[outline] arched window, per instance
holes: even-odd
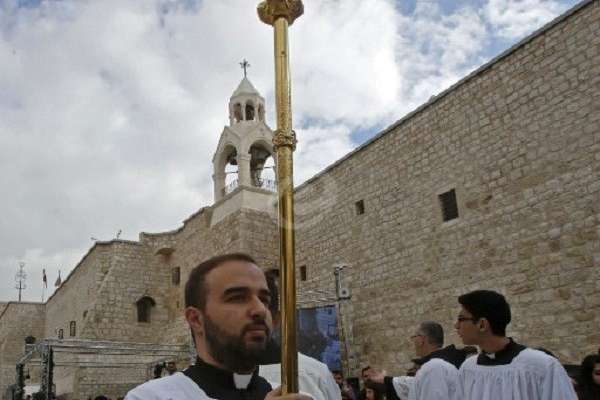
[[[235,122],[238,122],[242,120],[242,107],[240,103],[236,103],[234,106],[234,112],[233,110],[234,118]]]
[[[246,119],[247,121],[251,121],[254,120],[255,116],[255,111],[253,103],[250,101],[247,102],[245,109]]]
[[[136,302],[137,312],[137,318],[138,322],[149,323],[151,320],[151,310],[156,304],[154,300],[151,297],[145,296],[141,298]]]

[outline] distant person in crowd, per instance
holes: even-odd
[[[298,355],[298,380],[299,390],[303,393],[311,395],[314,400],[341,400],[341,392],[326,364],[320,361],[299,352]],[[261,360],[258,374],[264,378],[272,384],[279,384],[281,381],[281,350],[280,343],[273,338],[268,345],[265,359]],[[267,272],[266,277],[269,290],[271,295],[271,299],[269,307],[273,316],[273,322],[274,330],[279,329],[280,323],[279,294],[279,289],[277,283],[277,277],[272,273]]]
[[[345,380],[342,372],[337,370],[331,372],[332,375],[341,392],[341,396],[342,400],[356,400],[357,397],[351,385]]]
[[[401,399],[406,396],[406,388],[410,399],[421,400],[462,400],[459,395],[458,376],[458,369],[465,359],[465,353],[452,345],[444,347],[444,332],[442,327],[438,322],[428,321],[421,323],[411,338],[415,349],[415,353],[419,357],[418,362],[421,366],[418,370],[413,380],[402,379],[384,375],[384,371],[371,375],[371,380],[378,382],[384,382],[386,386],[386,399]]]
[[[170,361],[166,363],[166,368],[165,368],[168,375],[172,375],[177,372],[177,368],[176,363],[175,361]]]
[[[367,381],[369,378],[369,373],[371,369],[371,367],[370,366],[366,366],[361,369],[361,374],[362,388],[359,394],[359,400],[365,400],[366,398],[366,388]]]
[[[579,378],[577,382],[578,395],[580,400],[600,400],[600,355],[588,355],[583,359],[581,366],[581,370]]]
[[[459,379],[463,400],[576,400],[576,395],[567,373],[557,359],[540,351],[525,347],[506,336],[506,327],[511,321],[511,309],[504,296],[496,292],[487,290],[477,290],[458,297],[458,301],[461,307],[455,326],[460,337],[465,345],[476,345],[483,351],[476,357],[470,357],[460,366]]]
[[[365,389],[365,400],[380,400],[384,399],[382,393],[375,388],[369,387],[369,384]]]
[[[273,390],[270,383],[258,375],[258,364],[270,340],[272,328],[272,316],[270,310],[271,296],[264,273],[251,256],[240,253],[232,253],[211,258],[192,269],[185,287],[185,318],[190,328],[198,356],[194,365],[181,372],[158,379],[151,380],[130,391],[125,400],[311,400],[310,396],[298,394],[283,395],[280,388]]]

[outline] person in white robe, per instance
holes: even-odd
[[[572,384],[565,370],[557,359],[543,352],[529,348],[515,342],[506,335],[506,328],[511,320],[510,307],[504,296],[496,292],[487,290],[478,290],[460,296],[458,300],[461,307],[455,327],[464,344],[479,346],[482,352],[476,357],[469,357],[460,368],[458,375],[462,400],[578,400]]]
[[[466,357],[466,353],[457,349],[452,345],[442,348],[444,343],[444,332],[442,327],[438,322],[427,321],[420,324],[415,334],[411,336],[416,355],[421,357],[414,361],[421,366],[412,380],[405,377],[395,377],[385,376],[385,371],[370,373],[370,380],[378,384],[384,383],[386,389],[386,395],[388,399],[413,400],[460,400],[458,380],[458,369]]]
[[[341,392],[332,375],[327,366],[323,363],[299,352],[298,357],[298,368],[299,390],[303,393],[310,394],[314,400],[341,400]],[[259,375],[268,380],[271,384],[276,386],[281,383],[281,365],[277,363],[278,364],[260,365],[259,370]]]
[[[302,353],[298,353],[298,382],[299,390],[312,396],[314,400],[342,400],[341,392],[330,371],[326,364]],[[268,346],[265,359],[261,361],[258,374],[264,378],[272,384],[277,385],[281,384],[281,350],[277,341],[273,340]],[[274,330],[277,330],[280,324],[279,293],[276,275],[267,272],[266,277],[268,286],[271,296],[270,309],[273,319]]]
[[[282,395],[280,388],[274,390],[270,383],[258,375],[258,364],[270,340],[272,328],[272,316],[269,308],[271,299],[264,273],[250,256],[240,252],[214,257],[200,264],[191,271],[185,289],[185,318],[191,330],[198,357],[195,364],[182,372],[147,382],[131,390],[125,400],[310,400],[311,396],[299,394]]]

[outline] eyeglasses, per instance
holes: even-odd
[[[425,335],[419,334],[415,334],[413,335],[409,338],[413,339],[417,337],[422,337]]]
[[[478,320],[478,319],[471,317],[470,318],[468,317],[459,316],[457,319],[457,322],[462,323],[460,322],[466,321],[470,321],[474,322]]]

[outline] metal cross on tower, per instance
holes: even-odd
[[[22,291],[26,289],[26,285],[25,283],[27,276],[27,275],[24,270],[25,264],[24,262],[20,262],[19,265],[19,269],[16,274],[15,277],[16,284],[15,287],[18,291],[18,301],[21,302],[22,300]]]
[[[242,62],[240,62],[240,65],[244,71],[244,78],[248,77],[247,76],[247,68],[248,68],[252,65],[245,59],[244,58]]]

